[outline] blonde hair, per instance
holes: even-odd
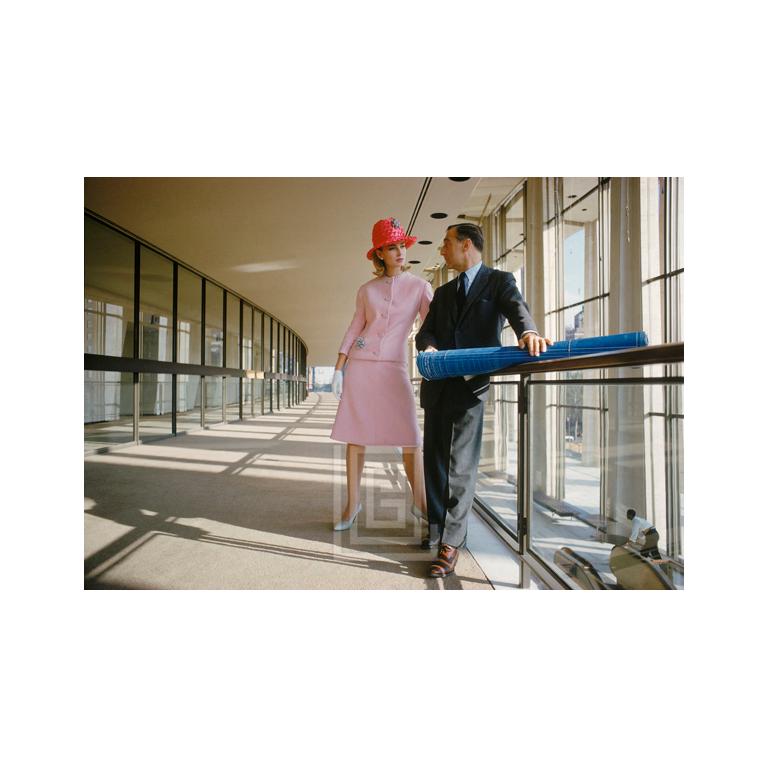
[[[372,260],[374,267],[374,273],[378,278],[386,275],[386,263],[377,255],[381,249],[377,249],[373,254]],[[411,270],[411,264],[404,264],[401,268],[402,273]]]

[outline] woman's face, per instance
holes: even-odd
[[[406,249],[404,241],[396,244],[389,245],[379,249],[379,257],[384,263],[386,267],[386,272],[389,274],[400,270],[406,261]]]

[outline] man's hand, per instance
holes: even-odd
[[[434,352],[438,351],[436,348],[430,345],[423,350],[423,352]]]
[[[546,352],[548,345],[552,345],[553,343],[551,339],[541,336],[534,332],[531,332],[524,335],[518,342],[518,346],[522,349],[527,348],[530,355],[536,357],[542,352]]]

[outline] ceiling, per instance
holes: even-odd
[[[352,316],[357,287],[373,276],[371,264],[364,256],[371,245],[371,227],[379,219],[395,215],[410,233],[432,244],[415,244],[409,251],[409,258],[421,262],[412,266],[413,274],[424,275],[423,271],[443,262],[437,251],[446,227],[463,217],[474,219],[491,210],[523,180],[518,178],[470,178],[460,182],[442,178],[85,178],[85,207],[154,245],[256,304],[291,327],[307,343],[310,365],[334,365],[339,343]],[[443,220],[430,217],[437,212],[448,214]]]

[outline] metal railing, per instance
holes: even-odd
[[[516,528],[512,525],[476,494],[474,508],[516,553],[521,562],[521,586],[528,585],[532,573],[551,588],[583,588],[584,580],[579,582],[541,556],[532,545],[532,522],[535,500],[531,480],[531,438],[533,425],[531,421],[531,399],[538,388],[570,386],[605,387],[654,386],[673,387],[683,385],[684,379],[675,368],[684,361],[684,343],[675,343],[554,361],[531,362],[499,371],[492,375],[492,386],[517,387],[517,477]],[[590,525],[604,537],[611,521],[610,510],[601,509],[598,517],[602,522],[589,521]],[[563,378],[556,374],[579,371],[603,371],[600,375],[584,378]],[[665,560],[668,569],[682,572],[682,558]],[[662,375],[642,375],[649,366],[664,366]],[[517,381],[499,381],[501,376],[519,376]],[[606,459],[601,452],[601,478]],[[567,510],[569,516],[575,507],[566,504]],[[414,390],[418,389],[419,379],[414,379]],[[617,369],[622,369],[619,375],[610,375]]]

